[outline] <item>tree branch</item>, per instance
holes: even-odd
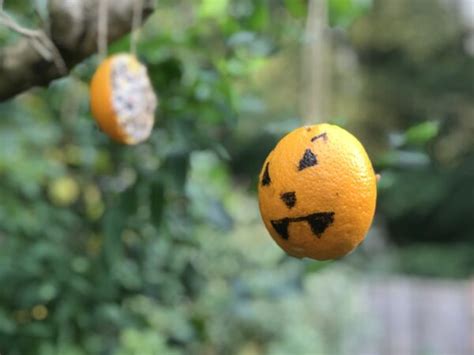
[[[67,74],[67,68],[58,50],[50,38],[41,30],[32,30],[21,26],[17,23],[2,10],[0,10],[0,24],[16,32],[29,39],[31,44],[35,49],[45,60],[49,61],[53,60],[60,74],[65,75]]]
[[[0,101],[6,100],[34,86],[43,86],[48,84],[53,80],[65,75],[72,67],[97,51],[98,5],[100,0],[49,0],[49,13],[51,41],[54,45],[52,50],[58,50],[68,69],[62,73],[53,57],[47,58],[38,51],[36,45],[37,38],[30,36],[25,37],[13,44],[0,49]],[[108,2],[108,20],[107,39],[109,43],[123,36],[132,29],[134,0],[115,0]],[[153,0],[143,0],[143,18],[148,17],[154,9]],[[39,31],[45,36],[45,32]]]

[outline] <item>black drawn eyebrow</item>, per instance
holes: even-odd
[[[328,137],[327,139],[327,134],[328,133],[324,132],[320,134],[315,136],[312,139],[311,137],[311,142],[313,142],[317,140],[318,139],[323,138],[324,141],[327,141]]]

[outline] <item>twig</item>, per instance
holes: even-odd
[[[45,60],[54,62],[58,70],[62,74],[67,74],[67,67],[58,49],[49,37],[41,30],[34,30],[21,26],[1,9],[0,10],[0,24],[21,35],[30,39],[32,45],[35,49]],[[0,0],[0,9],[3,5],[3,1]]]
[[[59,50],[67,65],[68,69],[94,54],[97,54],[97,46],[98,0],[49,0],[46,11],[42,11],[44,19],[50,23],[51,33],[50,38]],[[61,75],[55,63],[43,58],[54,55],[44,49],[41,56],[32,44],[33,40],[26,35],[21,38],[0,48],[0,101],[5,101],[24,91],[36,86],[44,86],[56,79],[66,75]],[[114,41],[130,33],[132,25],[132,15],[134,0],[109,0],[108,13],[108,41]],[[143,20],[151,15],[156,6],[156,0],[144,0],[144,8],[142,12]],[[44,6],[44,0],[38,0],[39,5]],[[8,3],[4,1],[6,8]],[[45,48],[44,44],[41,48]]]
[[[41,27],[46,34],[50,37],[51,37],[51,30],[50,26],[49,15],[47,11],[46,14],[42,14],[38,4],[38,1],[35,1],[34,10],[35,15],[37,16],[40,22]]]
[[[32,30],[21,26],[17,23],[8,15],[2,10],[1,12],[0,10],[0,24],[1,24],[14,31],[24,36],[29,37],[38,37],[38,31],[36,30]]]

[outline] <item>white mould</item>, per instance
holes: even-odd
[[[144,141],[150,136],[154,122],[154,114],[158,101],[150,82],[146,68],[128,55],[118,55],[112,63],[111,77],[112,87],[112,105],[117,117],[120,126],[127,136],[130,144],[136,144]]]

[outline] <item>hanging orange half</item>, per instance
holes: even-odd
[[[155,112],[158,102],[147,73],[146,67],[137,60],[135,56],[128,54],[116,54],[103,61],[95,72],[91,82],[90,92],[92,113],[100,128],[113,139],[124,144],[137,144],[147,140],[153,130]]]

